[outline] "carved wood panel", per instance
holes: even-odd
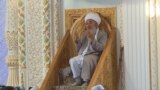
[[[116,8],[114,7],[112,8],[93,8],[79,9],[65,9],[65,26],[66,30],[70,29],[74,22],[82,15],[88,12],[94,11],[95,12],[99,13],[106,18],[109,19],[110,23],[111,21],[112,26],[116,27]]]

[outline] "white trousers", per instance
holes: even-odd
[[[80,55],[76,56],[70,59],[69,62],[73,75],[73,78],[76,78],[81,76],[82,67],[83,63],[84,56]]]

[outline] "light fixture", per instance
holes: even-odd
[[[156,2],[151,1],[153,0],[148,1],[150,2],[146,2],[146,12],[147,16],[151,17],[151,18],[155,16],[157,16],[157,18],[160,14],[160,7],[158,3]]]

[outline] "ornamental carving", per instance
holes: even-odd
[[[87,9],[66,9],[65,12],[65,26],[66,30],[70,30],[71,28],[71,27],[76,20],[82,15],[88,12],[94,11],[95,12],[99,13],[103,16],[108,19],[112,19],[108,21],[111,21],[112,26],[116,27],[116,21],[115,23],[116,19],[116,15],[115,17],[116,13],[116,8],[89,8]]]
[[[48,68],[48,66],[50,62],[50,56],[51,58],[50,53],[50,30],[49,15],[49,5],[48,0],[43,0],[43,45],[44,59],[44,64],[45,68]]]
[[[13,53],[11,54],[16,54],[17,55],[18,41],[18,35],[17,37],[18,32],[16,31],[7,31],[6,34],[6,39],[9,52],[9,54]]]

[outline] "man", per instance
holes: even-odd
[[[95,69],[97,63],[101,53],[103,51],[105,44],[107,40],[107,33],[103,31],[99,30],[99,26],[101,22],[101,18],[100,17],[97,13],[93,12],[89,12],[91,13],[86,14],[85,19],[85,25],[86,29],[83,33],[79,39],[78,36],[75,42],[76,42],[77,49],[79,53],[78,56],[76,56],[70,59],[69,63],[73,74],[73,78],[75,79],[75,83],[71,84],[75,86],[81,85],[81,84],[84,86],[88,85],[89,82]],[[82,79],[83,80],[83,84],[82,83]]]

